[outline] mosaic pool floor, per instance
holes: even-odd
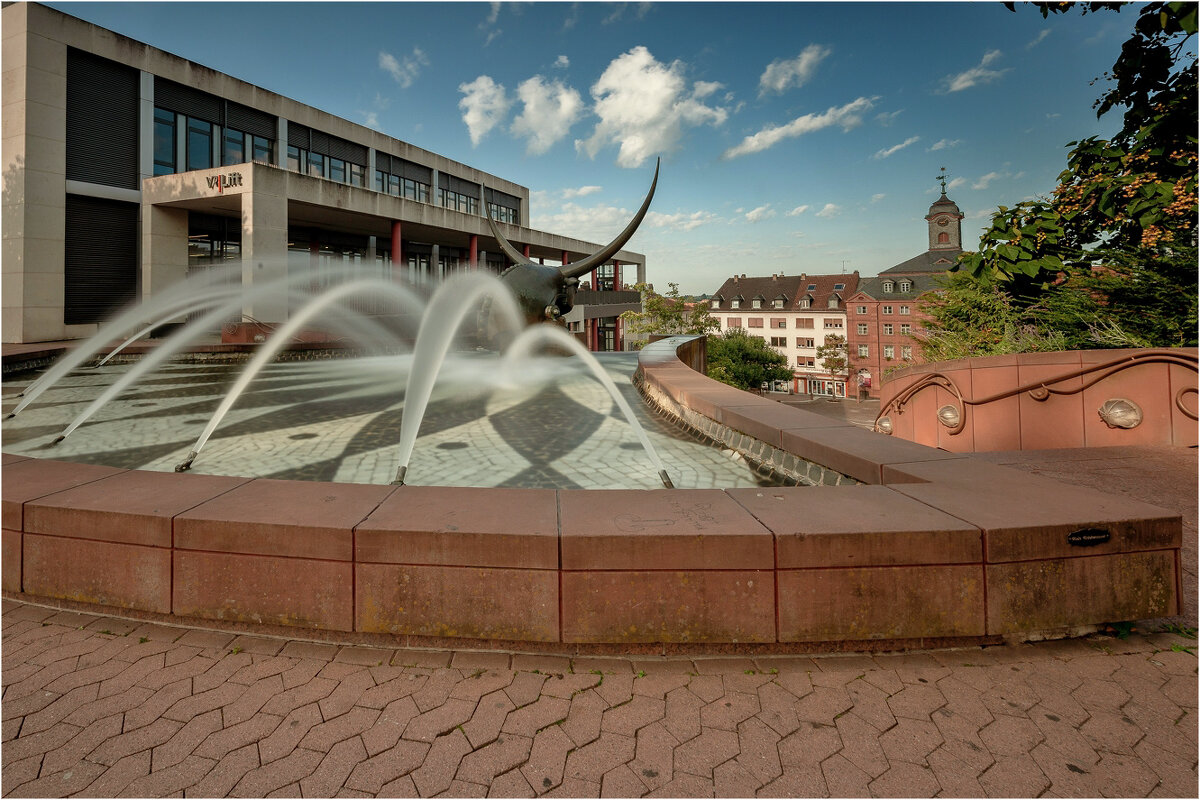
[[[480,378],[495,375],[495,355],[459,354],[435,388],[409,464],[405,482],[414,485],[563,488],[661,488],[658,471],[610,394],[577,358],[538,359],[521,387],[499,385]],[[397,360],[383,357],[271,364],[260,373],[230,411],[191,467],[195,473],[377,484],[390,483],[396,475],[405,378]],[[0,429],[4,450],[38,457],[170,472],[186,455],[243,366],[172,363],[147,374],[56,446],[50,444],[97,394],[131,366],[120,365],[74,371]],[[736,454],[696,440],[649,410],[631,383],[636,354],[599,354],[598,359],[629,403],[677,488],[757,487],[765,482]],[[3,411],[6,416],[18,403],[17,396],[36,376],[3,383]]]

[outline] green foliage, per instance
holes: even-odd
[[[762,383],[780,380],[791,380],[794,374],[788,366],[786,356],[771,348],[764,339],[746,333],[739,329],[732,329],[719,336],[709,336],[707,342],[708,376],[741,389],[758,390]]]
[[[1089,271],[1094,265],[1135,258],[1150,266],[1195,243],[1197,224],[1197,67],[1195,54],[1184,51],[1196,33],[1196,4],[1181,2],[1153,2],[1141,8],[1134,29],[1110,71],[1103,76],[1111,84],[1095,102],[1098,118],[1117,108],[1124,109],[1121,128],[1110,140],[1094,137],[1071,143],[1068,163],[1050,197],[1001,208],[993,215],[991,227],[981,236],[980,251],[963,255],[958,268],[978,277],[988,275],[1019,300],[1036,296],[1065,275]],[[1093,2],[1089,3],[1035,3],[1044,16],[1076,9],[1084,13],[1121,10],[1126,4]]]
[[[816,348],[816,359],[822,363],[824,369],[832,376],[845,373],[849,362],[847,349],[846,338],[840,335],[830,334],[825,337],[823,344]]]
[[[625,331],[630,334],[693,335],[703,335],[720,328],[719,320],[711,316],[705,303],[697,303],[690,308],[684,298],[680,296],[677,283],[668,283],[669,291],[665,296],[656,294],[648,284],[639,283],[634,288],[642,294],[642,312],[625,311],[619,316],[625,323]]]

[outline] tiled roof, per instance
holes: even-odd
[[[748,310],[745,301],[759,298],[765,301],[762,310],[772,310],[770,303],[779,298],[785,299],[784,308],[773,310],[799,311],[799,300],[810,296],[812,301],[810,310],[819,310],[827,308],[830,295],[836,292],[844,301],[858,289],[859,281],[858,272],[848,274],[751,277],[736,277],[727,279],[711,297],[720,301],[719,307],[712,310],[731,311],[730,300],[736,297],[742,298],[743,304],[739,311]],[[808,285],[814,285],[816,289],[808,290]],[[845,288],[835,289],[840,284]]]
[[[861,280],[858,287],[857,295],[877,300],[912,300],[929,291],[940,288],[939,281],[940,273],[938,274],[926,274],[891,276],[882,275]],[[899,291],[901,281],[908,281],[911,285],[910,290],[906,292]],[[883,285],[885,281],[890,281],[894,284],[892,292],[883,292]]]
[[[956,249],[952,250],[929,250],[881,272],[880,275],[890,275],[943,273],[956,263],[961,250]]]

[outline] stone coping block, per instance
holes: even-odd
[[[866,483],[873,484],[886,483],[884,469],[887,464],[926,461],[962,460],[963,455],[950,453],[870,431],[854,426],[803,429],[789,429],[782,432],[783,449]]]
[[[170,613],[172,579],[170,549],[24,533],[22,537],[22,589],[30,594],[157,613]]]
[[[28,459],[11,464],[5,464],[0,492],[0,524],[7,530],[23,530],[24,519],[23,506],[30,501],[83,484],[122,473],[127,470],[107,466],[38,459]]]
[[[25,530],[29,532],[162,547],[172,547],[172,521],[175,516],[248,482],[250,478],[131,471],[121,473],[27,502],[25,506]]]
[[[9,592],[20,592],[22,581],[22,532],[3,529],[0,533],[0,588]]]
[[[892,489],[979,527],[984,532],[985,560],[989,563],[1047,558],[1064,558],[1182,547],[1182,519],[1171,511],[1123,496],[1065,484],[968,458],[952,462],[929,462],[894,466],[889,468],[926,483],[892,483]],[[1070,544],[1068,534],[1092,528],[1109,532],[1107,541]]]
[[[175,517],[175,547],[182,549],[353,561],[353,529],[370,515],[397,487],[390,486],[255,479]]]
[[[559,492],[562,570],[638,569],[642,570],[665,569],[773,569],[774,561],[772,534],[722,490],[563,490]]]
[[[716,420],[727,427],[753,437],[774,447],[786,450],[782,441],[789,431],[804,431],[812,429],[843,428],[853,427],[849,423],[824,415],[784,405],[774,401],[765,399],[760,403],[728,406],[718,409]]]
[[[554,569],[558,568],[558,510],[555,490],[545,489],[512,489],[403,486],[390,495],[355,529],[355,560],[359,562]]]
[[[725,491],[774,534],[776,545],[776,564],[779,569],[970,563],[983,562],[982,533],[977,527],[886,487],[865,485],[788,488],[730,489]]]

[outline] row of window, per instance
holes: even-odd
[[[726,328],[740,328],[744,327],[755,328],[764,328],[764,319],[760,317],[747,317],[747,325],[743,327],[743,317],[726,317],[725,322]],[[801,329],[815,329],[815,319],[808,317],[796,317],[794,328]],[[823,318],[823,325],[824,329],[843,329],[843,320],[839,318]],[[770,327],[774,329],[787,329],[787,318],[770,318]]]
[[[154,108],[154,176],[244,163],[249,161],[274,164],[274,141],[265,137],[249,134],[160,108]],[[287,149],[287,168],[294,172],[366,188],[367,166],[289,145]],[[377,170],[375,174],[375,191],[428,203],[431,185]],[[475,215],[479,214],[479,198],[440,188],[436,194],[439,205]],[[493,218],[503,222],[519,224],[518,209],[489,203]]]
[[[893,312],[893,305],[881,305],[881,313],[885,315],[891,315]],[[899,308],[899,315],[911,315],[911,307],[907,305],[901,305]],[[856,306],[856,313],[860,315],[864,315],[868,313],[868,307],[863,305]]]
[[[913,355],[912,346],[903,344],[900,348],[902,360],[912,360]],[[859,358],[870,358],[869,346],[864,344],[857,345],[857,353]],[[883,345],[883,353],[885,359],[895,359],[895,346],[891,345]]]
[[[883,335],[893,335],[896,327],[891,323],[883,323],[881,327]],[[869,327],[867,323],[857,323],[857,335],[868,335],[869,331]],[[903,323],[899,325],[899,330],[901,335],[909,335],[911,332],[911,325],[907,323]]]
[[[829,297],[827,304],[827,308],[834,309],[839,307],[839,298],[835,297]],[[741,309],[742,298],[735,298],[730,300],[730,309]],[[811,307],[811,298],[804,298],[799,301],[798,308],[806,309]],[[763,308],[763,299],[756,298],[751,301],[751,309],[759,309]],[[785,305],[785,300],[781,299],[776,299],[772,301],[772,307],[776,309],[783,309]],[[715,310],[719,310],[722,302],[720,299],[711,299],[711,308]],[[859,313],[865,313],[864,310]]]
[[[895,283],[891,281],[885,281],[882,285],[882,291],[889,294],[895,290]],[[900,292],[909,292],[912,288],[912,283],[909,281],[899,281],[898,285]],[[945,240],[939,238],[939,242],[943,242],[948,241],[948,235]]]

